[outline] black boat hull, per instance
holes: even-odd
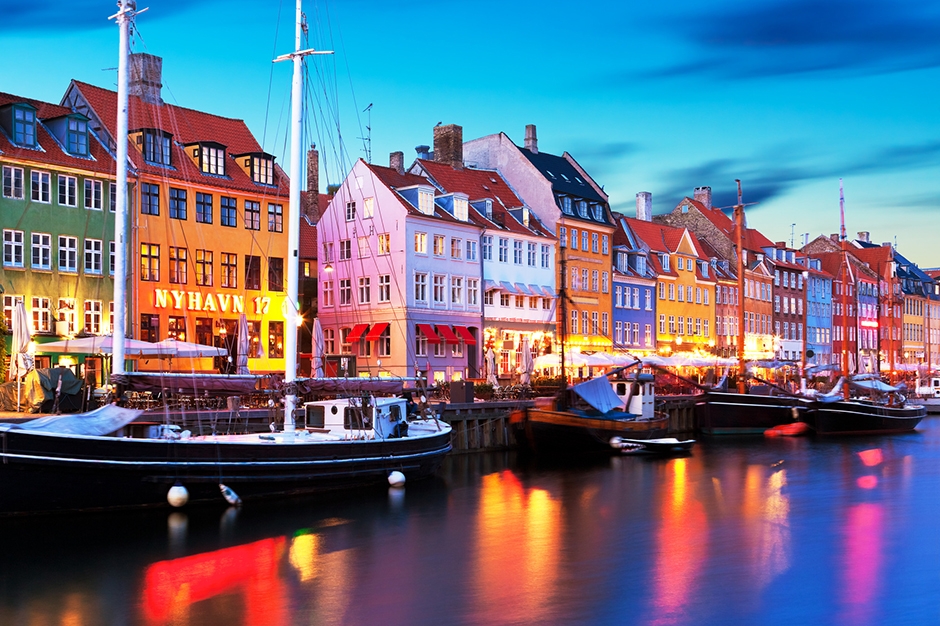
[[[748,435],[761,434],[773,427],[801,420],[807,408],[806,402],[796,398],[785,396],[755,395],[729,392],[709,392],[703,394],[696,400],[695,414],[699,432],[708,435]]]
[[[513,414],[511,420],[515,437],[520,448],[536,454],[568,457],[589,454],[609,454],[620,450],[610,445],[612,438],[648,439],[665,437],[669,419],[664,416],[650,420],[638,419],[600,419],[583,417],[571,413],[530,407]]]
[[[891,407],[863,402],[855,402],[850,400],[828,403],[814,402],[806,413],[805,420],[817,435],[881,434],[912,432],[926,415],[926,408],[922,406]]]
[[[449,427],[437,435],[393,439],[279,443],[257,439],[257,443],[131,439],[59,435],[13,430],[0,432],[0,515],[157,506],[167,506],[167,490],[178,482],[188,489],[190,503],[211,502],[224,503],[218,485],[223,482],[245,501],[384,483],[391,471],[402,471],[408,480],[423,478],[435,472],[451,448]]]

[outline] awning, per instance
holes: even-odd
[[[460,339],[449,326],[439,324],[436,328],[438,333],[443,337],[446,344],[460,344]]]
[[[379,339],[384,332],[389,326],[389,323],[381,322],[382,323],[375,324],[369,332],[365,337],[366,341],[375,341]]]
[[[514,294],[518,293],[515,287],[510,283],[506,281],[500,282],[502,290],[508,293]]]
[[[499,284],[495,281],[487,279],[484,282],[484,291],[496,290],[500,288]]]
[[[351,344],[360,341],[362,337],[366,332],[370,326],[367,324],[356,324],[352,329],[347,337],[346,342]]]
[[[528,284],[528,288],[530,292],[533,296],[541,296],[542,292],[540,287],[536,285]]]
[[[454,330],[457,334],[463,341],[466,345],[476,345],[476,340],[473,336],[468,328],[463,326],[454,326]]]
[[[542,292],[545,296],[550,298],[554,298],[556,295],[555,291],[551,288],[547,286],[542,286],[540,287]]]
[[[419,331],[424,334],[430,344],[437,344],[441,343],[441,340],[437,333],[436,334],[434,330],[431,325],[427,324],[417,324],[416,326]]]
[[[530,295],[530,292],[526,285],[521,283],[515,283],[515,286],[519,293],[523,295]]]

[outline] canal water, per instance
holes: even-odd
[[[929,418],[916,433],[891,437],[716,440],[701,442],[690,457],[666,459],[624,456],[580,466],[550,466],[523,462],[511,454],[470,454],[449,456],[438,478],[400,491],[379,490],[230,509],[65,517],[0,521],[0,625],[267,625],[734,624],[940,624],[940,419]]]

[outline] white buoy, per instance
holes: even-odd
[[[242,502],[240,498],[232,489],[225,485],[220,483],[219,485],[222,495],[226,501],[230,504],[234,506],[240,506]]]
[[[188,501],[189,496],[188,491],[183,485],[177,483],[170,488],[167,494],[167,500],[170,505],[176,508],[184,506]]]
[[[388,481],[391,487],[403,487],[406,481],[405,475],[402,472],[398,471],[392,471],[388,477]]]
[[[618,450],[622,448],[622,438],[618,436],[612,436],[608,444],[613,448]]]

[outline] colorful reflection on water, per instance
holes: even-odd
[[[932,600],[940,594],[940,544],[932,525],[940,516],[936,487],[940,479],[940,424],[928,420],[918,434],[883,439],[710,441],[682,459],[621,457],[579,467],[532,466],[505,455],[468,455],[447,460],[440,480],[399,490],[244,509],[70,519],[66,528],[60,520],[0,521],[0,532],[16,539],[0,557],[0,624],[91,626],[99,624],[266,626],[301,624],[728,624],[828,624],[937,623],[940,615]]]

